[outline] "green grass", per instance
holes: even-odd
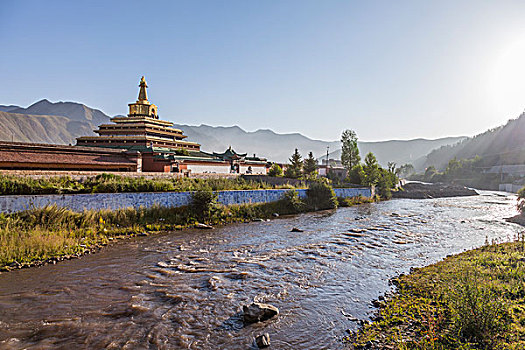
[[[380,318],[346,339],[352,347],[360,348],[370,341],[379,348],[400,349],[525,349],[525,247],[523,241],[489,245],[454,256],[450,257],[439,263],[415,270],[410,275],[403,275],[393,281],[398,290],[386,302],[382,302],[379,311]]]
[[[242,190],[284,188],[295,188],[290,184],[273,186],[265,182],[246,180],[240,177],[232,178],[209,178],[205,179],[181,177],[149,179],[142,177],[131,177],[109,174],[101,174],[82,181],[73,179],[68,176],[54,177],[35,179],[28,176],[0,175],[0,195],[20,195],[53,194],[98,193],[141,192],[160,192],[173,191],[177,192],[196,191],[205,188],[210,188],[215,191],[230,190]],[[297,187],[307,187],[302,182]]]
[[[349,207],[360,204],[367,203],[372,203],[378,200],[378,199],[364,197],[360,195],[356,197],[345,198],[343,197],[337,197],[338,205],[340,207]]]

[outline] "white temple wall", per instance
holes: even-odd
[[[246,174],[247,171],[249,166],[251,166],[252,170],[252,174],[266,174],[266,169],[265,165],[249,165],[241,164],[240,169],[240,173],[242,174]]]
[[[189,165],[188,163],[187,168],[187,169],[191,170],[191,173],[209,173],[226,174],[230,173],[230,165],[221,164],[213,165],[190,164]]]

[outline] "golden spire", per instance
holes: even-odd
[[[139,85],[140,89],[138,98],[137,103],[141,103],[148,102],[147,94],[146,90],[147,86],[144,75],[142,77]]]

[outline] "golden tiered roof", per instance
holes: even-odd
[[[121,147],[126,148],[130,145],[140,145],[150,147],[154,146],[175,149],[185,149],[197,151],[200,150],[200,145],[194,142],[184,141],[187,136],[183,134],[183,130],[173,128],[173,123],[159,119],[157,106],[149,102],[147,96],[147,84],[143,75],[139,85],[140,89],[137,101],[129,104],[129,113],[127,117],[117,117],[111,118],[112,124],[102,124],[95,132],[100,136],[86,136],[77,138],[77,145],[89,146],[112,147]]]

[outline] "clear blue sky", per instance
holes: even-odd
[[[337,140],[343,129],[354,129],[362,140],[406,139],[419,137],[432,138],[456,135],[473,135],[517,117],[525,108],[525,1],[442,0],[430,1],[324,1],[317,0],[277,1],[226,0],[148,1],[20,1],[0,0],[0,73],[0,104],[28,105],[44,97],[52,101],[78,101],[113,115],[127,113],[127,104],[136,100],[140,76],[145,75],[149,85],[149,100],[158,105],[161,118],[185,124],[238,125],[250,131],[265,127],[280,132],[299,132],[316,139]]]

